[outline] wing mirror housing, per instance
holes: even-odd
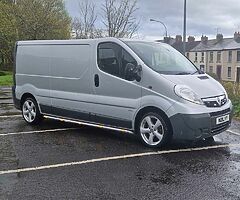
[[[125,72],[125,76],[126,80],[132,81],[137,80],[135,81],[139,82],[141,81],[141,77],[142,67],[141,65],[135,65],[131,63],[129,63],[126,65]]]

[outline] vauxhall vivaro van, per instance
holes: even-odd
[[[38,124],[44,116],[61,119],[114,129],[134,132],[144,144],[150,147],[158,147],[166,144],[173,139],[184,140],[199,140],[209,138],[226,130],[231,125],[232,111],[232,105],[225,90],[220,83],[198,69],[187,58],[167,44],[152,42],[128,40],[112,38],[79,40],[57,41],[23,41],[17,42],[15,50],[15,65],[13,95],[16,108],[21,109],[23,117],[28,124]]]

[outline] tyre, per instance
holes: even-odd
[[[207,137],[209,138],[205,138],[204,141],[205,143],[211,145],[209,144],[214,144],[215,142],[214,137]]]
[[[159,114],[154,112],[150,112],[143,115],[143,116],[139,121],[137,124],[136,131],[138,136],[143,144],[148,147],[155,148],[166,146],[168,144],[169,144],[172,138],[172,132],[169,124],[166,119]]]
[[[42,121],[43,117],[40,113],[36,100],[30,97],[25,99],[22,105],[22,115],[24,119],[28,124],[35,125],[39,124]]]

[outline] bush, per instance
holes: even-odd
[[[236,117],[240,118],[240,84],[239,84],[232,82],[222,82],[223,85],[228,94],[228,95],[232,102],[234,107],[234,113],[235,117]]]
[[[239,99],[237,100],[233,100],[234,111],[234,115],[239,118],[240,118],[240,100]]]
[[[0,76],[5,76],[7,74],[5,72],[1,71],[0,72]]]
[[[0,76],[12,75],[12,72],[10,71],[0,71]]]

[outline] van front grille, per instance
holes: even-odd
[[[229,107],[228,109],[227,109],[220,111],[210,113],[211,118],[212,117],[215,117],[227,114],[229,114],[231,110],[230,109]]]
[[[226,95],[220,95],[220,96],[205,98],[202,99],[202,100],[207,107],[220,107],[226,104],[228,100],[227,99]]]

